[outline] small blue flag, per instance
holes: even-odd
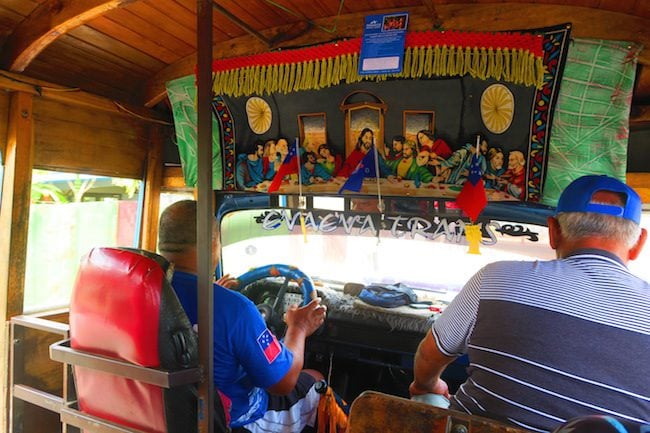
[[[376,177],[377,175],[376,171],[375,154],[374,146],[372,146],[339,190],[340,195],[344,190],[348,190],[358,192],[361,190],[364,178],[369,177]]]
[[[479,159],[477,155],[473,153],[470,165],[468,180],[474,185],[476,185],[482,177],[482,173]]]
[[[482,172],[478,155],[474,154],[472,156],[469,172],[469,175],[456,199],[456,204],[465,212],[472,222],[476,221],[479,215],[487,204],[487,199],[482,178]]]

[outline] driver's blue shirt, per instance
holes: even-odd
[[[255,305],[243,295],[215,284],[214,289],[214,381],[216,386],[231,402],[230,416],[232,427],[239,427],[259,419],[267,411],[268,395],[265,389],[279,382],[289,370],[293,359],[292,353],[283,346],[267,328]],[[196,324],[198,320],[197,307],[197,276],[176,270],[172,280],[172,285],[192,324]]]

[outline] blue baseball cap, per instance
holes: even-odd
[[[614,178],[604,175],[586,175],[575,180],[565,188],[559,199],[556,210],[556,214],[563,212],[589,212],[610,215],[627,219],[632,221],[639,225],[641,220],[642,202],[638,194],[630,187],[624,183]],[[592,203],[592,198],[595,193],[600,191],[607,191],[621,194],[625,196],[625,203],[623,207],[609,204]]]

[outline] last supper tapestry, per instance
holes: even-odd
[[[358,75],[360,39],[350,39],[316,46],[215,61],[213,67],[214,113],[220,126],[223,163],[223,189],[285,193],[346,194],[350,193],[455,198],[468,178],[472,159],[481,172],[488,200],[539,201],[544,182],[553,112],[569,40],[569,24],[546,29],[496,33],[440,31],[407,33],[402,73],[387,75]]]

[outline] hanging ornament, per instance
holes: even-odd
[[[493,84],[486,88],[481,97],[480,106],[481,116],[484,124],[489,131],[495,134],[500,134],[505,132],[510,126],[512,122],[514,114],[514,97],[511,91],[503,84]]]
[[[259,97],[250,97],[246,103],[246,111],[248,119],[248,123],[251,130],[255,133],[259,135],[263,134],[269,130],[272,120],[272,112],[268,103],[263,99]]]

